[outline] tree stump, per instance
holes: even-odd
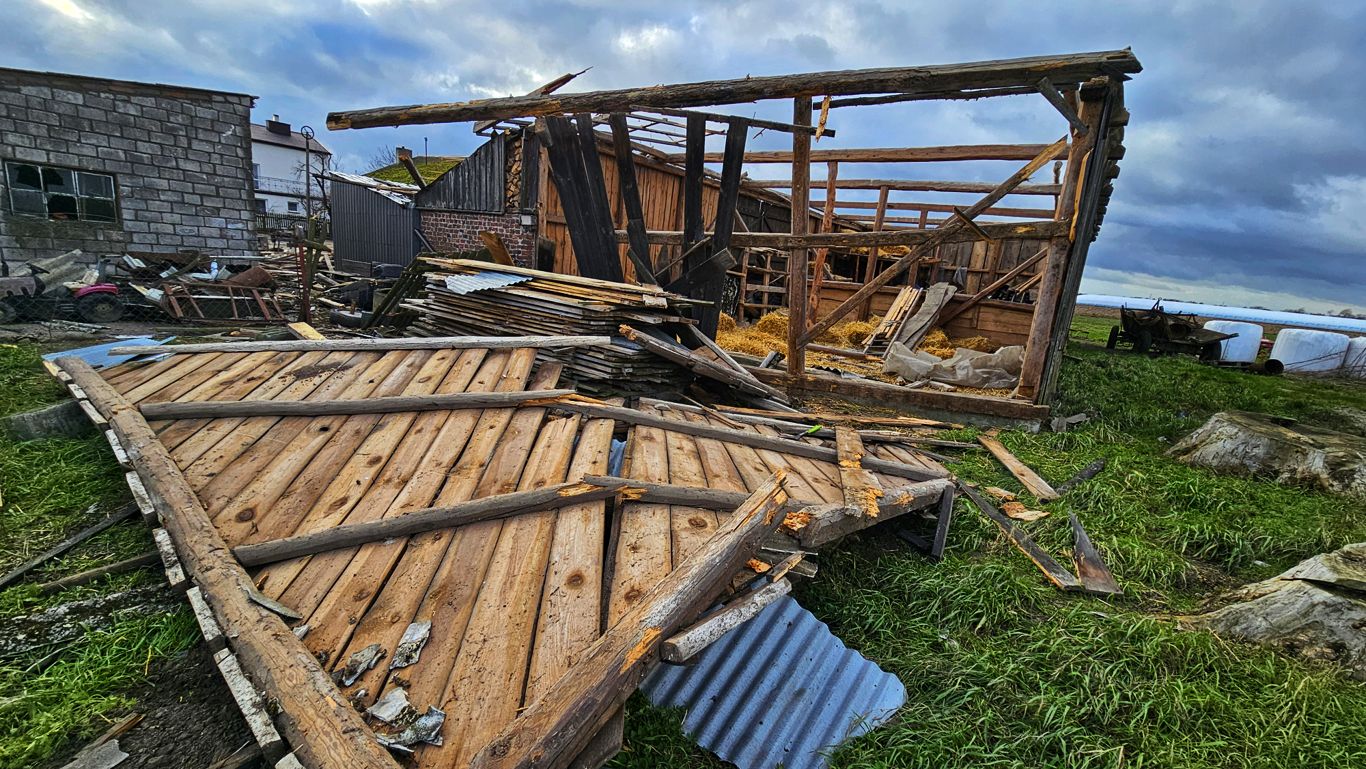
[[[1232,411],[1217,413],[1205,424],[1176,444],[1167,454],[1187,464],[1206,467],[1229,474],[1272,478],[1280,483],[1304,485],[1335,493],[1366,498],[1366,438],[1336,431],[1277,421],[1265,415]]]

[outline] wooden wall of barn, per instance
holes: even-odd
[[[683,170],[642,158],[636,154],[636,169],[646,226],[648,230],[679,231],[683,230]],[[554,271],[566,274],[578,274],[576,260],[558,190],[548,177],[548,162],[541,156],[539,186],[544,198],[539,206],[540,216],[539,229],[540,237],[553,243],[555,251]],[[773,198],[742,193],[738,208],[750,231],[788,231],[789,207]],[[609,145],[599,144],[599,155],[616,229],[625,229],[626,217],[620,191],[615,157]],[[706,231],[712,229],[719,192],[719,180],[704,177],[703,212]],[[652,246],[653,263],[657,265],[677,257],[678,247]],[[626,256],[626,247],[621,245],[619,254],[627,280],[634,280],[634,270]],[[820,215],[812,215],[812,231],[819,230]],[[737,226],[735,231],[745,231]]]

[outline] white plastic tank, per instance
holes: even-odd
[[[1205,329],[1227,334],[1237,334],[1234,338],[1225,340],[1220,343],[1220,362],[1253,364],[1258,354],[1263,333],[1263,327],[1257,324],[1237,321],[1211,320],[1203,324]]]
[[[1334,371],[1342,367],[1350,339],[1344,334],[1317,330],[1297,329],[1286,329],[1279,333],[1273,346],[1270,357],[1281,362],[1287,372],[1319,372]]]
[[[1360,379],[1366,379],[1366,336],[1350,338],[1344,358],[1343,371],[1347,376]]]

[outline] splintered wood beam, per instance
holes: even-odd
[[[981,160],[1029,160],[1045,148],[1046,144],[983,144],[916,147],[813,149],[810,156],[811,162],[847,162],[870,163],[928,162]],[[757,164],[785,164],[793,162],[791,151],[775,150],[746,152],[743,162]],[[704,160],[709,163],[717,163],[722,161],[721,153],[705,153]],[[666,155],[668,162],[683,162],[683,154]],[[824,135],[833,135],[828,128]]]
[[[972,307],[982,300],[990,297],[992,293],[1007,285],[1019,275],[1042,259],[1047,255],[1049,248],[1045,247],[1029,258],[1025,260],[1003,276],[980,290],[965,301],[942,312],[938,319],[938,324],[942,326]]]
[[[813,317],[818,317],[821,296],[821,290],[824,280],[825,267],[829,252],[828,246],[816,250],[813,272],[812,283],[810,291],[808,316]],[[837,182],[839,163],[832,161],[827,163],[826,202],[822,213],[821,228],[822,233],[831,232],[834,216],[835,182]]]
[[[576,394],[574,390],[561,389],[518,392],[476,392],[331,400],[270,400],[145,402],[138,407],[147,420],[245,418],[263,416],[286,416],[315,417],[447,410],[524,407],[538,405],[561,396]]]
[[[1055,215],[1055,209],[1046,209],[1007,207],[991,207],[981,213],[985,215],[1040,219],[1052,219]],[[929,211],[943,213],[952,213],[953,209],[960,207],[949,204],[920,202],[889,201],[885,207],[890,210]],[[848,209],[877,210],[878,204],[871,201],[851,201],[837,200],[836,209]],[[811,200],[811,206],[818,207],[824,205],[824,200]],[[857,219],[860,217],[844,214],[845,218]],[[889,217],[888,221],[895,221]]]
[[[791,439],[765,435],[761,433],[669,419],[641,410],[609,405],[580,396],[566,396],[553,402],[537,405],[598,418],[608,418],[627,423],[706,438],[834,463],[839,459],[835,449]],[[865,456],[862,461],[862,467],[875,472],[917,480],[928,480],[944,477],[947,472],[935,472],[901,463]]]
[[[731,237],[731,246],[739,248],[766,248],[783,249],[828,247],[839,248],[898,245],[941,244],[981,240],[979,235],[961,226],[946,226],[928,230],[894,230],[797,234],[758,232],[736,232]],[[1068,222],[1042,221],[1022,222],[994,222],[979,224],[980,228],[991,238],[1044,239],[1066,234]],[[660,231],[652,230],[647,232],[647,237],[652,244],[682,246],[686,240],[685,233],[674,231]],[[617,242],[627,242],[630,234],[624,230],[617,230]]]
[[[469,769],[562,769],[581,751],[639,685],[659,657],[661,644],[673,633],[696,618],[730,582],[736,572],[757,551],[763,539],[783,522],[779,511],[787,499],[781,471],[758,488],[694,554],[685,559],[581,655],[560,680],[519,715],[470,761]]]
[[[404,338],[297,340],[284,340],[117,347],[110,352],[114,355],[136,355],[221,353],[340,351],[376,351],[479,348],[490,349],[539,348],[545,349],[586,346],[607,346],[611,344],[610,336],[493,336],[483,337],[465,336],[459,337]]]
[[[1069,522],[1074,535],[1073,559],[1080,580],[1084,588],[1088,592],[1100,595],[1118,595],[1124,593],[1104,562],[1075,513],[1069,513]]]
[[[896,191],[925,191],[981,194],[994,192],[995,188],[991,183],[935,180],[871,179],[843,179],[836,182],[835,187],[839,189],[879,189],[883,187]],[[1018,184],[1009,194],[1055,196],[1061,192],[1061,186],[1054,184]],[[770,189],[787,189],[792,187],[791,180],[750,179],[749,185]],[[813,180],[812,183],[822,184],[824,180]]]
[[[682,108],[803,97],[810,103],[810,97],[890,93],[902,94],[944,94],[958,91],[1033,85],[1043,76],[1062,82],[1081,82],[1097,76],[1119,76],[1138,73],[1142,68],[1132,51],[1119,50],[929,66],[819,72],[731,79],[591,92],[484,99],[465,102],[384,107],[328,113],[327,125],[330,130],[403,125],[498,120],[582,112],[618,112],[659,107]]]
[[[730,601],[723,607],[665,641],[660,654],[665,661],[677,664],[685,663],[725,635],[756,616],[766,607],[791,592],[791,583],[785,577],[765,584],[760,587]]]
[[[841,482],[845,505],[859,511],[867,517],[876,517],[878,513],[878,499],[883,496],[883,489],[875,477],[861,466],[866,453],[861,439],[856,429],[843,425],[836,425],[835,430],[836,447],[838,455],[837,464]]]
[[[959,487],[982,513],[998,526],[1011,542],[1035,564],[1050,582],[1060,589],[1067,591],[1079,591],[1083,589],[1081,582],[1036,543],[1013,521],[998,510],[974,488],[960,482]]]
[[[592,67],[576,72],[566,73],[529,92],[527,96],[544,96],[555,92],[578,76],[587,72]],[[474,123],[473,132],[477,134],[489,129],[497,125],[498,120],[490,120]]]
[[[798,342],[796,348],[814,340],[862,303],[868,300],[878,289],[887,284],[913,263],[917,262],[925,254],[947,240],[955,231],[963,229],[955,220],[929,232],[931,237],[912,249],[871,281],[867,282],[857,291],[811,328]],[[1064,150],[1069,140],[1064,136],[1018,170],[989,193],[963,212],[967,219],[974,218],[1019,187],[1022,183]]]
[[[1052,501],[1060,496],[1057,491],[1032,469],[1016,457],[993,435],[983,434],[978,436],[978,440],[1028,491],[1040,501]]]
[[[338,766],[377,769],[395,769],[399,767],[312,654],[277,615],[250,598],[257,591],[247,572],[238,564],[176,462],[134,406],[87,363],[69,355],[56,361],[108,420],[126,450],[176,548],[185,572],[203,593],[216,620],[253,684],[278,708],[277,717],[297,758],[310,769]]]
[[[710,122],[718,122],[732,124],[738,121],[744,121],[747,127],[790,133],[804,133],[814,135],[817,130],[813,127],[756,118],[693,110],[676,109],[667,107],[632,107],[631,112],[636,113],[645,112],[686,118],[695,115],[700,115]],[[822,135],[833,137],[836,131],[827,126]],[[709,162],[722,162],[718,153],[718,160]],[[681,162],[682,155],[678,155],[680,161],[669,162]]]
[[[1086,123],[1080,117],[1064,95],[1057,89],[1048,77],[1038,80],[1037,87],[1040,93],[1068,121],[1076,137],[1085,137],[1088,133],[1089,129]]]

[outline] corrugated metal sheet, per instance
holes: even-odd
[[[75,356],[97,369],[111,366],[128,361],[137,356],[129,355],[111,355],[110,351],[118,347],[147,346],[164,345],[177,338],[173,336],[162,339],[147,337],[138,337],[122,339],[111,342],[74,349],[45,354],[41,357],[47,360],[53,360],[65,356]]]
[[[417,212],[410,199],[395,193],[387,195],[368,185],[357,184],[334,176],[330,197],[332,234],[334,243],[334,260],[341,269],[368,275],[372,264],[409,264],[420,248],[414,231],[418,225]]]
[[[703,651],[690,666],[662,664],[641,688],[656,706],[688,708],[683,728],[699,745],[744,769],[823,769],[833,748],[886,722],[906,701],[906,690],[899,680],[842,643],[828,628],[789,596],[783,598]]]
[[[472,275],[451,275],[444,278],[446,288],[453,293],[460,295],[464,295],[478,291],[503,287],[525,282],[531,279],[531,276],[495,271],[482,271]]]
[[[416,203],[419,208],[503,214],[506,189],[505,149],[507,140],[502,134],[491,138],[457,166],[448,171],[417,194]]]

